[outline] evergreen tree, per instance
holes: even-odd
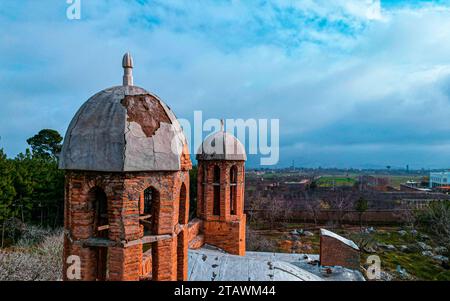
[[[9,217],[11,210],[11,205],[14,199],[16,193],[14,188],[13,181],[13,167],[11,163],[7,158],[2,149],[0,149],[0,222]]]
[[[362,230],[362,217],[364,213],[368,210],[368,202],[365,198],[361,197],[356,201],[355,206],[355,210],[358,212],[359,216],[360,227]]]
[[[48,157],[52,158],[56,158],[60,152],[62,147],[61,143],[63,139],[61,135],[55,130],[49,129],[43,129],[37,134],[31,138],[27,139],[27,143],[30,145],[34,156],[38,156],[48,158]]]
[[[13,167],[11,163],[7,158],[2,149],[0,149],[0,216],[1,236],[1,248],[4,244],[5,228],[5,224],[6,220],[10,218],[14,214],[12,205],[14,200],[15,194],[15,190],[13,184]]]
[[[37,222],[42,224],[53,225],[58,218],[55,214],[62,214],[62,207],[64,195],[64,173],[58,167],[56,158],[39,154],[34,155],[27,149],[25,154],[19,154],[14,160],[14,186],[17,193],[17,205],[20,210],[20,215],[23,222],[28,221]]]

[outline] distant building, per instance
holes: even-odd
[[[390,184],[390,182],[389,178],[385,177],[376,177],[368,175],[362,175],[358,177],[358,180],[360,187],[361,190],[370,190],[383,191],[387,191]]]
[[[429,187],[432,188],[444,186],[449,186],[450,184],[450,172],[448,171],[446,172],[430,172]]]

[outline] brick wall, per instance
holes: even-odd
[[[341,266],[346,267],[352,269],[359,269],[360,265],[360,252],[344,243],[332,237],[321,235],[320,240],[320,264],[323,266]]]
[[[98,276],[97,269],[99,262],[98,247],[87,247],[84,241],[96,236],[94,223],[95,215],[91,190],[96,187],[100,189],[106,194],[108,211],[107,215],[109,228],[102,237],[115,246],[107,247],[107,267],[106,280],[138,280],[144,272],[142,255],[143,245],[139,242],[143,235],[143,227],[140,223],[139,217],[143,210],[143,192],[147,187],[152,187],[157,191],[159,196],[155,203],[154,217],[156,222],[152,235],[170,235],[169,239],[152,243],[152,272],[154,280],[174,280],[186,277],[187,265],[187,253],[188,237],[187,230],[176,232],[179,223],[187,224],[189,208],[189,176],[187,169],[179,172],[157,172],[111,173],[69,171],[66,174],[65,205],[65,213],[64,272],[67,268],[66,258],[71,255],[79,255],[81,260],[81,280],[96,280]],[[180,204],[180,194],[183,185],[185,190]],[[181,207],[182,216],[178,215]],[[124,245],[131,242],[130,246],[126,247]],[[68,280],[65,274],[64,279]]]
[[[203,161],[199,160],[198,189],[198,212],[198,216],[204,220],[203,226],[204,242],[219,247],[230,253],[240,255],[245,255],[245,231],[246,219],[243,211],[245,180],[245,169],[243,161]],[[219,184],[220,206],[220,215],[214,215],[214,187]],[[236,182],[231,183],[230,171],[234,165],[237,170]],[[220,168],[220,179],[219,183],[214,181],[214,169],[216,166]],[[235,214],[231,214],[231,189],[235,189],[233,205],[235,209]]]
[[[201,234],[201,233],[203,226],[203,221],[197,218],[196,218],[192,220],[191,220],[188,225],[188,240],[191,241],[196,237]]]
[[[67,268],[66,258],[71,255],[79,255],[81,260],[81,280],[131,280],[148,279],[150,275],[153,280],[187,280],[188,246],[198,248],[207,243],[217,246],[232,254],[245,255],[245,233],[246,217],[243,211],[245,170],[243,161],[209,161],[199,162],[198,189],[198,219],[188,224],[189,202],[189,176],[188,171],[191,167],[188,150],[184,150],[182,157],[182,170],[177,172],[149,172],[119,173],[66,171],[65,207],[64,272]],[[153,241],[150,250],[143,254],[144,225],[139,219],[144,213],[144,191],[151,186],[156,191],[153,199],[154,207],[152,212],[154,223],[150,230],[146,231],[146,238]],[[99,238],[96,223],[95,194],[91,192],[95,188],[105,193],[107,202],[107,221],[109,228]],[[220,168],[219,194],[220,198],[220,215],[213,215],[214,189],[214,165]],[[230,173],[232,167],[236,168],[236,179],[231,182]],[[95,242],[107,245],[92,245],[93,237]]]
[[[245,256],[245,229],[246,222],[245,215],[243,215],[240,220],[236,221],[222,222],[224,221],[204,221],[204,242],[222,249],[231,254]]]

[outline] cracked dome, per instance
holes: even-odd
[[[187,150],[187,142],[182,130],[175,116],[168,106],[156,96],[139,87],[133,85],[132,71],[132,58],[128,54],[124,56],[123,66],[125,70],[123,86],[118,86],[103,90],[93,96],[83,104],[72,120],[66,133],[60,159],[60,169],[72,170],[103,171],[114,172],[143,171],[176,171],[181,170],[183,150]]]

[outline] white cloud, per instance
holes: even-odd
[[[11,30],[0,32],[0,64],[6,67],[0,75],[4,106],[0,114],[1,145],[12,155],[25,148],[25,139],[44,127],[54,127],[63,132],[78,107],[92,94],[108,86],[121,83],[120,57],[126,51],[132,51],[136,60],[135,77],[136,83],[162,96],[180,117],[192,117],[192,110],[202,109],[207,117],[280,118],[282,135],[282,159],[289,164],[293,158],[308,154],[312,158],[309,162],[334,162],[341,165],[364,164],[364,153],[369,152],[372,161],[401,160],[401,148],[391,147],[393,143],[406,143],[408,138],[415,143],[404,149],[415,154],[423,154],[429,161],[420,160],[424,164],[450,165],[450,159],[443,160],[425,155],[426,147],[446,142],[445,133],[450,130],[448,119],[450,112],[450,9],[432,4],[422,7],[380,7],[380,1],[318,1],[279,1],[263,4],[257,1],[152,1],[150,5],[111,0],[107,1],[83,1],[82,21],[69,21],[65,19],[64,5],[43,7],[30,0],[21,6],[8,3],[7,14],[0,14],[0,26]],[[314,160],[313,144],[334,152],[328,156],[318,151]],[[382,151],[354,145],[379,145]],[[305,145],[300,154],[293,145],[297,143]]]

